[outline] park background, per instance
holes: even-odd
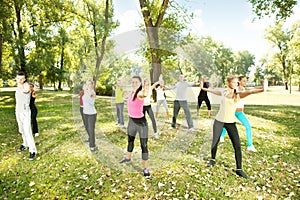
[[[190,9],[189,5],[196,5],[195,1],[139,1],[134,3],[141,20],[128,30],[124,30],[125,24],[114,14],[120,1],[23,1],[2,0],[0,8],[1,29],[0,34],[0,95],[1,108],[0,116],[1,150],[0,193],[2,199],[199,199],[299,199],[299,128],[300,46],[300,36],[299,21],[289,20],[299,13],[298,1],[245,1],[253,15],[254,23],[268,18],[269,22],[264,29],[263,40],[269,44],[265,53],[258,53],[251,49],[240,49],[212,33],[192,30],[199,24],[189,26],[200,17]],[[159,158],[153,161],[163,161],[164,147],[173,144],[167,148],[169,159],[162,163],[152,163],[151,179],[144,179],[140,172],[138,141],[135,150],[135,164],[121,168],[117,163],[122,156],[126,143],[124,131],[115,126],[114,100],[112,87],[118,78],[126,82],[134,74],[139,74],[156,82],[161,73],[167,84],[175,83],[180,73],[184,73],[189,82],[202,75],[207,75],[214,87],[224,88],[226,76],[231,74],[246,75],[249,81],[249,87],[259,85],[266,79],[269,84],[267,91],[248,98],[245,111],[253,127],[255,146],[259,149],[257,153],[245,152],[245,136],[243,127],[238,125],[242,142],[244,170],[250,175],[250,180],[242,180],[235,176],[232,170],[234,163],[233,150],[228,139],[220,147],[218,153],[218,165],[214,168],[206,168],[209,151],[210,124],[212,119],[206,117],[206,106],[201,109],[200,118],[195,115],[195,98],[200,90],[196,87],[189,91],[193,100],[189,102],[198,131],[186,140],[180,141],[187,130],[183,127],[175,131],[168,131],[169,122],[162,117],[159,122],[161,135],[160,140],[150,140],[151,152]],[[28,81],[36,83],[39,89],[36,103],[39,110],[38,118],[41,135],[36,141],[39,153],[36,161],[28,162],[26,153],[19,154],[15,151],[22,141],[18,133],[14,112],[15,101],[14,96],[16,73],[21,70],[26,72]],[[78,119],[77,96],[81,83],[88,79],[93,79],[96,83],[97,96],[96,107],[98,112],[97,129],[98,151],[94,154],[90,153],[84,141],[86,135]],[[173,93],[168,93],[169,108],[172,110]],[[240,13],[242,7],[237,7],[229,13]],[[213,104],[213,116],[218,109],[218,104]],[[181,112],[179,123],[186,123]],[[201,1],[197,6],[205,5],[209,1]],[[214,1],[221,7],[222,1]],[[105,160],[106,156],[112,156],[110,160]],[[117,148],[107,148],[110,144]],[[107,147],[106,153],[101,147]],[[178,141],[188,145],[183,146]],[[233,33],[238,31],[232,28]]]

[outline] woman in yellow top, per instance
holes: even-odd
[[[116,124],[116,125],[122,127],[120,128],[125,128],[124,123],[124,117],[123,113],[124,109],[124,101],[123,97],[124,93],[123,87],[120,80],[119,79],[116,83],[115,91],[116,105],[117,116],[118,120]]]
[[[235,117],[235,113],[238,102],[240,98],[243,98],[251,94],[262,92],[265,89],[261,88],[257,89],[252,89],[237,93],[236,89],[238,81],[237,77],[233,76],[229,76],[227,79],[227,83],[228,89],[223,92],[218,90],[214,90],[209,88],[204,88],[202,84],[200,85],[201,89],[212,93],[216,95],[222,96],[222,98],[219,110],[215,118],[213,126],[213,139],[211,149],[211,159],[209,162],[208,166],[213,166],[216,162],[215,160],[217,151],[217,147],[220,140],[221,133],[223,128],[227,129],[228,134],[233,145],[235,151],[236,167],[236,174],[244,178],[248,178],[248,176],[243,172],[242,167],[242,155],[239,134],[236,126]]]

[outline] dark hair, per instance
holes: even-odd
[[[240,81],[247,76],[241,75],[243,76],[239,76],[238,79]]]
[[[25,73],[22,71],[21,71],[16,74],[19,76],[25,76]]]
[[[137,97],[138,91],[139,93],[142,89],[142,80],[140,76],[133,76],[132,79],[134,79],[134,78],[139,80],[141,83],[140,87],[138,88],[134,94],[133,98],[133,102]]]

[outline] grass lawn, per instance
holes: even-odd
[[[225,142],[219,145],[216,165],[210,169],[206,167],[210,155],[211,119],[206,117],[206,106],[201,109],[200,117],[196,115],[196,102],[191,103],[190,107],[197,132],[189,133],[183,125],[176,130],[168,130],[169,122],[164,119],[164,113],[160,114],[158,124],[160,139],[156,140],[150,136],[148,144],[150,153],[149,164],[151,178],[145,179],[141,172],[141,153],[138,139],[136,140],[132,163],[123,165],[117,163],[122,159],[127,143],[127,137],[124,130],[114,126],[115,122],[114,105],[112,99],[107,97],[98,97],[96,103],[97,112],[96,135],[96,142],[98,149],[94,154],[90,152],[88,146],[84,141],[87,136],[82,126],[79,114],[78,99],[68,92],[39,91],[36,103],[39,111],[38,118],[40,136],[35,138],[38,151],[37,159],[33,161],[28,161],[28,151],[17,154],[16,150],[22,142],[21,136],[18,132],[14,111],[15,107],[14,92],[10,91],[0,91],[0,199],[173,199],[300,199],[300,136],[300,100],[298,106],[294,104],[300,96],[296,95],[292,105],[284,102],[289,102],[289,94],[274,95],[272,91],[264,93],[264,105],[260,105],[252,99],[246,107],[245,112],[251,122],[253,130],[253,141],[258,152],[254,153],[246,151],[246,140],[244,127],[238,124],[241,139],[243,155],[243,169],[250,178],[246,180],[239,177],[233,172],[235,165],[234,152],[228,136],[225,137]],[[182,110],[177,121],[182,124],[186,124]],[[214,103],[212,114],[215,115],[218,109],[218,105]],[[149,135],[153,134],[151,125],[149,121]],[[271,103],[273,99],[283,104]],[[172,112],[172,102],[169,102],[169,107]]]

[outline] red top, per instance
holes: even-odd
[[[82,89],[79,94],[80,98],[80,107],[83,107],[83,103],[82,96],[84,95],[84,91]]]

